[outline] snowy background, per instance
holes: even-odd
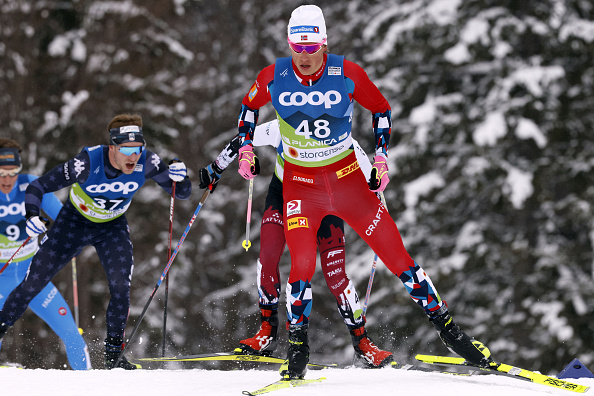
[[[385,194],[390,212],[398,225],[410,254],[426,269],[464,330],[487,344],[496,359],[547,373],[557,373],[575,357],[591,368],[594,364],[594,189],[591,182],[594,176],[594,7],[590,0],[319,0],[327,21],[329,50],[362,65],[393,107],[393,128],[389,160],[391,182]],[[82,147],[107,142],[106,124],[117,113],[127,111],[143,114],[150,148],[167,160],[177,156],[187,163],[196,186],[198,169],[208,164],[235,133],[240,102],[260,70],[288,52],[285,37],[289,14],[300,2],[289,0],[184,0],[62,1],[0,0],[0,133],[24,143],[25,170],[39,175],[78,153]],[[264,174],[255,179],[251,250],[242,249],[248,183],[231,166],[200,214],[171,269],[168,316],[167,355],[227,351],[258,328],[255,262],[259,246],[259,223],[274,158],[272,150],[258,150]],[[434,330],[398,280],[380,264],[374,282],[368,314],[368,332],[379,346],[393,351],[399,360],[410,361],[416,353],[447,353]],[[166,263],[169,198],[150,182],[136,197],[128,214],[136,254],[129,333]],[[101,367],[108,288],[94,250],[86,249],[78,259],[81,324],[95,367]],[[0,361],[18,362],[29,368],[64,368],[66,359],[56,336],[35,316],[28,314],[5,336]],[[346,364],[353,358],[350,339],[319,271],[313,279],[314,305],[310,334],[312,351],[330,361]],[[162,285],[129,350],[136,357],[161,355],[164,284]],[[347,236],[347,272],[364,297],[374,253],[350,230]],[[358,105],[353,122],[354,137],[370,152],[373,143],[369,113]],[[190,201],[175,203],[174,244],[186,227],[201,194],[197,189]],[[68,266],[53,280],[72,304],[71,274]],[[286,253],[281,261],[281,278],[287,278],[289,261]],[[261,122],[275,117],[269,105],[261,111]],[[282,331],[280,352],[286,347],[286,334]]]

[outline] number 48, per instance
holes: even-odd
[[[332,133],[329,127],[329,121],[325,120],[317,120],[313,123],[315,128],[313,134],[316,138],[321,139],[327,138]],[[310,129],[309,123],[307,120],[303,120],[295,131],[295,135],[303,136],[307,139],[311,138],[312,133]]]

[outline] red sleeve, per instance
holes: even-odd
[[[344,64],[344,73],[345,77],[353,81],[354,85],[353,98],[365,108],[369,110],[374,114],[379,113],[383,113],[391,109],[388,102],[375,85],[369,78],[366,72],[359,65],[345,59]]]
[[[253,110],[258,109],[268,103],[271,99],[270,93],[268,89],[269,84],[273,81],[275,65],[273,64],[263,69],[258,75],[257,79],[243,99],[242,104]]]

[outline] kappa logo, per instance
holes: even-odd
[[[151,162],[155,167],[158,171],[159,169],[160,159],[157,155],[153,153],[153,155],[151,157]]]
[[[76,173],[76,177],[78,177],[81,173],[81,172],[85,170],[85,163],[79,159],[78,158],[74,158],[74,172]]]
[[[289,219],[287,222],[287,226],[288,230],[291,230],[297,228],[309,228],[308,223],[308,219],[305,217],[297,217],[295,218]]]
[[[358,161],[354,162],[348,166],[336,172],[337,176],[338,180],[339,179],[346,176],[360,168]]]
[[[287,217],[289,217],[297,214],[301,214],[301,200],[293,200],[288,202],[287,203]]]

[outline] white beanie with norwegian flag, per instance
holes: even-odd
[[[327,38],[325,21],[322,11],[318,6],[312,5],[304,5],[295,9],[292,13],[287,28],[289,41],[296,43],[302,43],[306,42],[317,43],[321,43]]]

